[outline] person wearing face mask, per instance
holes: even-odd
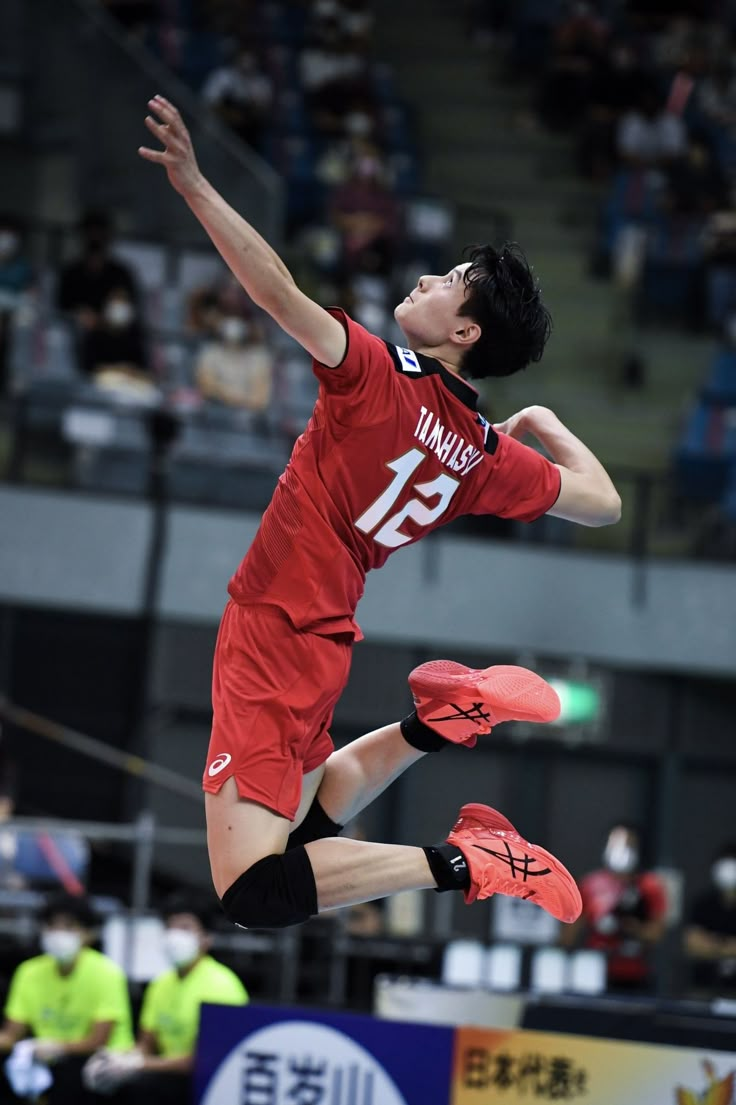
[[[260,145],[274,96],[274,90],[272,82],[261,66],[258,58],[251,49],[239,49],[234,58],[229,63],[217,68],[210,73],[202,89],[202,97],[205,103],[221,117],[225,123],[247,143],[257,149]]]
[[[685,933],[685,951],[692,965],[692,982],[698,990],[705,990],[711,993],[736,992],[736,842],[730,842],[723,845],[714,858],[711,868],[711,887],[695,899]]]
[[[90,364],[99,356],[96,352],[91,352],[88,347],[92,338],[107,331],[110,325],[108,304],[113,297],[124,293],[135,310],[141,298],[132,269],[112,256],[110,248],[112,233],[111,219],[104,212],[86,212],[79,225],[81,248],[78,256],[62,268],[58,280],[56,302],[58,310],[73,320],[77,333],[80,363],[85,372],[91,372]]]
[[[125,289],[134,304],[139,298],[136,280],[130,268],[112,256],[110,250],[112,232],[111,219],[106,213],[89,211],[85,214],[78,227],[82,246],[77,257],[61,269],[57,289],[57,307],[61,312],[72,315],[83,330],[91,330],[100,325],[105,304],[112,292],[118,289]]]
[[[0,1052],[28,1051],[29,1037],[34,1063],[49,1067],[54,1080],[43,1098],[48,1105],[83,1105],[90,1100],[81,1083],[81,1070],[89,1055],[103,1046],[117,1052],[133,1047],[130,1003],[125,975],[109,958],[90,947],[96,919],[85,898],[61,894],[49,901],[42,915],[41,954],[22,963],[13,975],[5,1008],[5,1021],[0,1034]]]
[[[401,231],[401,214],[399,204],[384,182],[384,165],[379,150],[369,143],[364,143],[356,154],[350,177],[332,192],[329,205],[331,222],[341,235],[342,243],[341,269],[345,275],[361,271],[389,276],[395,258]]]
[[[82,348],[82,366],[87,376],[110,370],[132,375],[145,372],[146,358],[142,331],[138,321],[136,306],[127,289],[121,286],[112,290],[103,304],[100,325],[88,334]]]
[[[195,366],[195,373],[199,389],[204,398],[233,407],[237,407],[258,413],[267,409],[271,397],[273,366],[273,356],[270,349],[260,339],[252,323],[239,315],[227,312],[219,319],[219,338],[204,345]]]
[[[585,947],[601,951],[607,954],[607,985],[610,990],[646,990],[651,982],[650,951],[664,935],[667,898],[664,885],[655,873],[642,870],[639,832],[632,826],[618,821],[609,831],[603,853],[603,867],[586,875],[580,883],[583,906],[582,916],[572,932],[565,932],[566,944],[581,943]]]
[[[211,913],[209,903],[181,892],[167,901],[163,914],[165,924],[163,947],[172,967],[150,982],[144,994],[139,1024],[138,1046],[135,1052],[123,1055],[104,1051],[91,1058],[85,1070],[85,1085],[101,1093],[116,1093],[115,1101],[141,1105],[185,1105],[191,1100],[191,1078],[202,1003],[244,1005],[250,1000],[243,984],[234,972],[209,954]]]

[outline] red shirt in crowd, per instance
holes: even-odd
[[[644,872],[628,876],[619,875],[606,868],[589,873],[579,884],[583,903],[583,917],[588,927],[585,942],[586,947],[604,951],[608,957],[608,976],[610,982],[635,983],[645,981],[650,972],[642,943],[628,935],[622,922],[627,917],[643,922],[656,921],[664,917],[667,910],[667,897],[664,885],[654,873]]]

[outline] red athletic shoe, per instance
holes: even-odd
[[[419,719],[448,741],[474,747],[478,735],[490,732],[493,726],[508,720],[550,722],[560,715],[560,701],[554,689],[535,673],[518,666],[496,666],[480,670],[447,660],[437,660],[422,664],[409,674],[409,685],[413,695]]]
[[[457,821],[447,839],[447,843],[456,846],[467,862],[472,886],[465,893],[466,904],[500,893],[530,900],[562,922],[573,923],[582,913],[582,900],[577,886],[572,876],[556,858],[540,846],[531,844],[522,838],[511,823],[499,812],[485,805],[472,803],[462,807]]]

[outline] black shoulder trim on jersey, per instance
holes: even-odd
[[[490,455],[494,455],[498,447],[499,441],[498,435],[492,426],[482,415],[478,414],[477,419],[479,425],[483,428],[484,434],[484,451]]]
[[[445,387],[450,391],[462,402],[474,412],[477,408],[477,392],[460,377],[446,369],[438,360],[405,348],[396,346],[389,342],[385,342],[388,351],[393,361],[396,370],[408,378],[420,378],[432,375],[439,375]]]

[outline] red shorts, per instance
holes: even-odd
[[[226,779],[234,777],[241,797],[254,800],[293,821],[300,801],[303,775],[324,763],[335,747],[329,734],[334,708],[348,678],[353,638],[347,634],[329,638],[295,630],[280,607],[262,605],[240,605],[230,599],[222,617],[215,650],[212,687],[213,725],[203,781],[203,790],[216,794]]]

